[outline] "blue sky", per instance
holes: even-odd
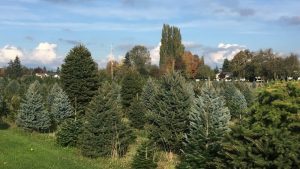
[[[150,50],[153,64],[157,63],[159,59],[159,47],[162,25],[166,23],[180,27],[184,45],[195,54],[204,55],[206,63],[213,67],[221,64],[224,58],[232,58],[234,54],[243,49],[258,50],[262,48],[272,48],[277,52],[283,54],[300,53],[300,0],[187,0],[183,1],[165,0],[11,0],[9,1],[0,1],[0,66],[6,65],[8,61],[18,55],[24,64],[30,66],[45,66],[53,68],[60,65],[69,50],[75,45],[79,43],[85,44],[101,68],[107,61],[112,44],[114,59],[121,59],[133,46],[138,44],[145,45]]]

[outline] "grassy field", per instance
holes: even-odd
[[[0,169],[97,169],[103,169],[114,168],[119,169],[126,168],[130,168],[130,164],[132,156],[135,152],[136,146],[132,146],[127,156],[120,159],[103,158],[93,159],[83,158],[75,148],[63,148],[56,145],[54,138],[51,134],[46,134],[28,133],[16,128],[6,128],[6,126],[1,123],[0,132]]]
[[[135,143],[130,146],[129,151],[126,156],[118,159],[106,158],[89,159],[81,156],[77,148],[67,148],[61,147],[55,144],[55,139],[52,133],[50,134],[29,133],[15,127],[10,127],[6,124],[0,122],[0,169],[129,169],[131,164],[132,159],[136,152],[137,148],[145,138],[145,133],[141,131],[136,131],[137,139]],[[168,159],[168,154],[163,152],[157,152],[158,160],[158,169],[174,169],[178,160],[176,155],[172,160]]]

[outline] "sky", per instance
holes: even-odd
[[[14,59],[17,54],[23,64],[30,67],[43,66],[53,69],[61,65],[69,50],[78,44],[84,44],[90,51],[94,59],[100,67],[104,67],[110,56],[111,49],[116,60],[120,60],[134,45],[145,45],[150,51],[152,64],[158,64],[159,58],[159,48],[163,23],[179,27],[181,31],[182,41],[187,50],[204,57],[206,63],[212,67],[221,66],[225,58],[232,59],[235,54],[242,50],[247,49],[254,51],[269,48],[282,55],[293,53],[300,54],[300,0],[186,0],[182,1],[168,0],[9,0],[0,2],[0,67],[6,66],[10,59]]]

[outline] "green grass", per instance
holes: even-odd
[[[131,159],[135,152],[136,145],[131,146],[128,155],[122,158],[116,159],[106,158],[90,159],[82,157],[77,149],[73,148],[64,148],[57,145],[56,146],[53,134],[48,134],[28,133],[16,128],[2,129],[0,127],[0,169],[97,169],[107,169],[112,168],[121,169],[130,168]]]

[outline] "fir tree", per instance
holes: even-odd
[[[192,103],[194,94],[191,85],[185,81],[185,79],[178,73],[174,72],[164,76],[161,81],[157,94],[155,96],[156,101],[154,106],[149,110],[151,112],[149,116],[150,130],[150,138],[162,149],[171,153],[174,152],[178,152],[182,146],[182,142],[184,137],[184,133],[186,133],[188,126],[188,116]]]
[[[226,100],[226,105],[229,109],[232,117],[236,119],[242,119],[247,110],[247,102],[243,94],[235,87],[233,83],[226,83],[222,93],[223,93],[224,96]]]
[[[58,131],[56,135],[56,141],[59,145],[64,146],[76,146],[78,142],[79,138],[80,133],[81,135],[82,129],[82,124],[80,120],[68,119],[66,119],[59,127]]]
[[[131,122],[131,126],[138,129],[142,129],[143,128],[146,121],[146,115],[145,117],[146,111],[146,110],[144,106],[139,98],[140,97],[136,97],[133,101],[133,102],[129,108],[128,115],[129,118]]]
[[[225,59],[224,60],[222,68],[222,72],[230,72],[230,62],[227,58]]]
[[[81,151],[84,156],[92,157],[96,157],[107,156],[116,157],[123,156],[127,151],[129,145],[134,139],[132,132],[124,123],[121,119],[121,113],[120,98],[119,94],[120,88],[115,84],[111,84],[105,83],[99,90],[97,95],[93,99],[89,105],[87,110],[86,119],[81,137]]]
[[[147,110],[151,110],[155,108],[155,102],[156,104],[155,96],[157,95],[159,87],[157,83],[154,79],[150,78],[149,78],[144,86],[142,91],[141,98],[142,102],[146,109]]]
[[[4,116],[4,111],[5,113],[4,108],[4,100],[2,96],[2,94],[0,94],[0,123],[2,119],[2,116]]]
[[[6,70],[6,74],[11,78],[15,79],[21,77],[22,75],[22,67],[21,62],[18,56],[17,55],[13,62],[12,59],[8,64],[8,66]]]
[[[142,143],[139,147],[136,154],[135,155],[133,159],[133,161],[131,167],[133,169],[153,169],[157,168],[157,165],[155,157],[155,151],[153,143],[152,145],[149,141],[145,141],[147,142]]]
[[[299,104],[300,92],[300,86],[297,84],[290,84],[288,85],[279,83],[265,88],[258,95],[258,100],[252,108],[249,115],[244,120],[231,128],[232,130],[225,138],[222,145],[223,149],[222,153],[222,157],[215,161],[219,168],[263,168],[267,169],[282,168],[300,168],[300,146],[299,142],[300,138],[300,123],[299,116],[300,108]]]
[[[17,119],[17,125],[23,128],[28,130],[45,131],[49,129],[51,125],[51,121],[49,115],[44,106],[43,100],[40,91],[40,83],[36,80],[34,83],[30,85],[28,90],[22,103],[21,102],[19,113]]]
[[[235,85],[241,92],[244,96],[247,102],[247,106],[249,107],[253,104],[254,100],[254,96],[253,92],[250,88],[246,83],[236,83],[236,85]]]
[[[138,94],[139,96],[142,91],[142,80],[140,76],[136,71],[130,70],[125,76],[122,81],[121,95],[122,101],[123,109],[127,111],[134,99]]]
[[[124,65],[128,67],[131,67],[132,66],[131,63],[129,52],[127,52],[125,56]]]
[[[59,125],[63,120],[68,118],[72,116],[73,114],[73,109],[68,98],[66,94],[58,85],[53,85],[55,86],[51,89],[56,92],[52,102],[51,109],[51,113],[50,113],[56,125]],[[55,87],[56,89],[53,88]]]
[[[71,49],[64,61],[65,62],[62,66],[61,73],[60,72],[61,78],[62,86],[64,90],[67,94],[73,106],[79,113],[83,113],[85,108],[91,100],[96,93],[99,86],[97,70],[97,64],[93,60],[90,53],[86,47],[82,45],[78,45]]]
[[[50,109],[53,103],[55,96],[62,91],[62,89],[56,82],[52,87],[48,95],[47,101],[47,105],[48,105],[50,111]]]
[[[209,88],[206,84],[201,91],[201,96],[199,96],[195,99],[195,103],[193,107],[189,116],[190,121],[189,130],[184,143],[185,145],[183,149],[183,158],[181,164],[177,168],[183,169],[190,168],[190,169],[203,168],[207,169],[209,168],[213,168],[213,165],[211,164],[212,160],[216,158],[220,150],[220,146],[221,140],[223,136],[229,129],[228,125],[230,118],[230,113],[228,109],[225,105],[225,100],[221,97],[217,95],[213,88]]]

